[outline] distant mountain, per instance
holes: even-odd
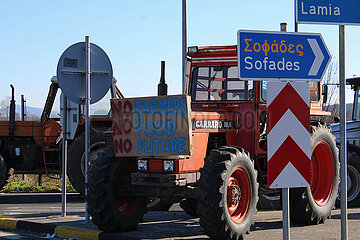
[[[43,109],[38,107],[26,106],[26,112],[28,116],[36,116],[40,117],[42,113]],[[8,116],[9,112],[9,107],[5,107],[0,109],[0,117],[4,117]],[[16,114],[21,114],[21,106],[19,105],[15,105],[15,110]],[[53,116],[55,114],[58,118],[59,111],[52,111]]]
[[[26,106],[26,113],[32,115],[41,116],[42,112],[43,109],[41,108],[36,107]],[[15,110],[16,108],[15,112],[19,114],[21,114],[21,107],[20,105],[16,105]]]

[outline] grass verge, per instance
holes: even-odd
[[[54,175],[44,176],[46,175],[41,176],[41,180],[39,185],[39,179],[38,175],[30,174],[25,175],[19,174],[15,174],[9,184],[0,192],[9,193],[52,193],[61,192],[62,186],[62,182],[61,175]],[[76,191],[73,187],[69,181],[67,181],[67,192],[72,193],[76,193]]]

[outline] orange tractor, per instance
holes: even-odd
[[[241,239],[250,230],[257,207],[258,197],[270,200],[275,196],[280,196],[279,192],[269,189],[267,182],[267,143],[266,82],[254,81],[240,81],[238,77],[237,56],[237,46],[191,47],[188,52],[186,96],[176,101],[174,95],[152,100],[141,99],[111,99],[113,127],[106,135],[106,149],[92,162],[89,173],[88,197],[89,209],[94,224],[104,231],[126,231],[135,230],[147,211],[146,206],[150,198],[156,198],[173,203],[180,202],[180,206],[190,215],[200,217],[200,225],[204,228],[204,232],[213,239]],[[329,128],[319,121],[311,120],[311,187],[290,189],[290,212],[292,221],[301,224],[322,224],[331,213],[338,193],[339,177],[339,162],[335,139]],[[181,137],[170,139],[172,132],[171,119],[154,124],[145,120],[133,120],[141,116],[145,119],[156,115],[163,116],[159,109],[164,107],[166,116],[185,110],[185,104],[187,97],[189,101],[187,106],[189,114],[190,152],[186,152]],[[312,117],[328,114],[321,109],[320,83],[310,83],[311,108],[310,113]],[[130,154],[135,143],[134,139],[142,136],[143,132],[150,140],[140,140],[137,152]],[[159,156],[155,156],[160,150],[166,153]],[[126,134],[135,131],[134,138]],[[133,100],[136,105],[130,105]]]
[[[59,86],[55,78],[52,78],[48,94],[41,116],[40,121],[23,121],[15,120],[15,111],[14,88],[12,85],[12,98],[10,102],[10,113],[9,121],[0,121],[0,190],[6,185],[10,178],[12,173],[19,174],[57,174],[61,173],[61,161],[62,129],[59,120],[57,109],[52,113]],[[70,131],[68,166],[68,176],[70,181],[74,187],[79,193],[84,194],[85,187],[84,180],[84,118],[82,114],[82,110],[80,106],[72,104],[71,115],[72,128]],[[98,106],[93,107],[91,122],[92,129],[91,134],[91,158],[95,158],[97,151],[102,151],[104,148],[104,130],[111,126],[111,119],[109,114],[110,106],[108,102],[110,98],[117,97],[123,97],[121,93],[117,88],[114,81],[106,96],[107,99],[100,102]],[[109,107],[107,111],[104,107],[104,104]]]

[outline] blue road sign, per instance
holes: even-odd
[[[327,24],[331,24],[344,25],[348,24],[352,25],[356,25],[360,24],[360,1],[356,0],[296,0],[296,19],[298,23],[306,23]]]
[[[267,31],[255,31],[239,30],[237,35],[238,51],[239,78],[245,80],[266,80],[321,81],[322,78],[331,58],[330,54],[320,34],[308,33],[273,32]]]

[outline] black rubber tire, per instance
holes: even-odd
[[[330,147],[333,158],[334,164],[334,179],[331,192],[327,201],[326,201],[321,205],[317,204],[315,200],[311,191],[311,187],[303,188],[290,188],[290,213],[291,221],[298,224],[304,224],[306,225],[323,223],[325,219],[329,217],[335,205],[335,202],[337,197],[340,178],[339,175],[339,167],[338,150],[335,141],[335,137],[331,133],[330,129],[324,125],[312,126],[311,143],[311,150],[313,156],[313,151],[316,145],[321,142],[325,142]]]
[[[76,137],[72,143],[68,151],[68,165],[67,172],[69,180],[76,191],[83,195],[85,194],[85,181],[84,160],[85,138],[85,131]],[[104,129],[92,129],[90,133],[90,162],[97,157],[97,153],[105,149],[105,138]]]
[[[199,215],[197,213],[197,200],[194,198],[187,198],[180,201],[180,206],[186,213],[192,217],[198,217]]]
[[[259,199],[257,205],[257,209],[262,210],[281,210],[282,208],[281,197],[281,193],[271,192],[264,192],[259,194]]]
[[[200,224],[203,228],[205,233],[212,239],[224,240],[227,239],[242,239],[244,235],[250,231],[250,227],[253,223],[254,216],[257,212],[256,206],[258,199],[258,191],[259,185],[256,180],[257,176],[257,172],[254,168],[254,164],[250,157],[249,153],[241,148],[235,147],[222,147],[215,150],[211,150],[210,156],[205,158],[204,167],[200,169],[201,176],[198,182],[197,205],[197,212],[200,217]],[[234,172],[239,170],[244,171],[248,183],[249,193],[247,194],[249,198],[245,199],[248,203],[247,211],[243,213],[243,218],[239,218],[239,222],[235,222],[230,215],[228,208],[228,204],[227,195],[230,178]],[[237,195],[239,201],[245,200],[241,196],[241,190],[239,195]]]
[[[347,182],[348,180],[347,203],[348,207],[359,207],[360,205],[360,156],[355,152],[350,150],[348,151],[347,164],[347,173],[348,177]],[[340,208],[340,191],[336,202],[336,206]]]
[[[9,168],[8,170],[7,165],[3,157],[0,154],[0,190],[2,190],[8,183],[10,179],[11,174],[9,172]]]
[[[148,210],[151,211],[168,211],[171,207],[174,204],[169,202],[168,202],[158,198],[152,198],[148,204],[147,205]]]
[[[89,212],[92,217],[92,222],[101,230],[108,232],[119,232],[132,231],[137,229],[139,223],[143,221],[143,217],[147,210],[148,198],[130,197],[122,196],[118,194],[118,189],[129,189],[131,186],[129,182],[129,174],[130,172],[128,167],[132,159],[115,159],[114,156],[113,151],[107,148],[105,151],[101,152],[97,158],[93,162],[90,168],[88,178],[88,202]],[[125,208],[129,207],[130,209],[123,209],[123,213],[117,206],[122,203]]]

